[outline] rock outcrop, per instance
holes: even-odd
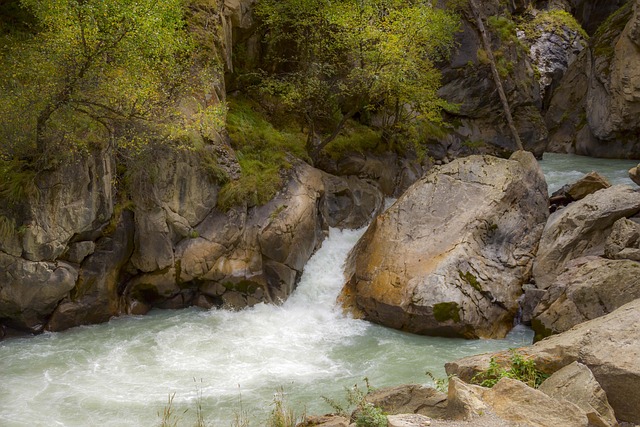
[[[582,52],[578,60],[572,64],[553,96],[545,119],[550,132],[549,146],[553,151],[568,152],[599,157],[608,157],[637,158],[640,154],[640,146],[637,142],[637,135],[640,128],[640,88],[637,84],[640,76],[640,48],[640,36],[637,30],[640,20],[640,0],[628,2],[611,15],[592,38],[589,49]]]
[[[640,263],[629,260],[610,260],[598,257],[583,257],[569,263],[566,269],[552,284],[534,311],[532,326],[536,333],[536,341],[551,334],[563,332],[578,324],[610,313],[623,305],[640,297]]]
[[[518,151],[509,161],[487,156],[470,156],[437,168],[416,183],[388,210],[375,220],[350,254],[345,272],[347,280],[342,297],[346,309],[367,319],[394,328],[422,334],[474,337],[502,337],[511,328],[522,286],[528,279],[532,261],[547,212],[546,184],[533,155]]]
[[[618,185],[592,194],[551,215],[545,226],[540,242],[536,259],[533,266],[533,275],[538,289],[548,289],[563,269],[567,262],[573,259],[588,255],[602,255],[604,251],[604,243],[613,225],[618,219],[631,216],[640,211],[640,194],[628,186]]]
[[[618,420],[634,423],[640,423],[640,390],[637,386],[640,382],[640,299],[636,299],[607,315],[583,323],[563,333],[549,337],[531,346],[518,349],[521,354],[534,359],[537,368],[548,373],[552,373],[576,361],[588,367],[605,392]],[[487,369],[491,357],[502,364],[509,359],[509,352],[496,353],[474,356],[462,359],[446,364],[447,374],[454,374],[464,381],[468,381],[477,373]]]
[[[614,259],[628,259],[636,261],[640,261],[640,223],[624,218],[622,218],[615,222],[609,235],[605,241],[604,254],[607,258]]]

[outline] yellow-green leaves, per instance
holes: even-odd
[[[257,7],[257,15],[263,20],[268,46],[270,69],[263,70],[265,76],[262,86],[269,94],[277,96],[307,123],[312,156],[337,136],[348,119],[362,113],[378,113],[386,134],[401,129],[401,125],[420,119],[438,121],[440,110],[447,104],[436,95],[440,82],[440,74],[433,64],[446,57],[453,46],[453,35],[459,27],[459,19],[446,11],[434,8],[427,1],[369,0],[261,0]]]
[[[193,45],[185,29],[181,0],[21,0],[20,4],[38,24],[20,37],[4,34],[0,43],[6,46],[0,57],[0,118],[5,129],[0,134],[4,155],[14,155],[38,147],[38,151],[79,150],[91,144],[108,142],[111,136],[122,134],[122,129],[134,127],[136,121],[144,121],[147,128],[149,123],[164,121],[176,89],[185,83]]]

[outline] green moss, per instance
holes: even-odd
[[[542,32],[548,32],[559,35],[562,34],[565,28],[581,35],[587,41],[589,38],[588,34],[577,21],[574,16],[564,10],[556,9],[552,9],[547,11],[543,11],[537,14],[533,20],[522,23],[522,28],[528,38],[539,38]]]
[[[0,200],[4,200],[10,204],[16,204],[31,198],[37,198],[41,195],[36,183],[37,171],[26,161],[15,158],[7,160],[0,159]]]
[[[242,280],[236,283],[228,282],[222,284],[227,290],[236,291],[245,294],[253,294],[260,286],[254,282],[246,280]]]
[[[460,322],[460,316],[459,312],[460,308],[456,302],[446,302],[442,303],[438,303],[433,306],[433,314],[436,321],[441,322],[445,322],[451,320],[455,322]]]
[[[507,17],[503,16],[490,16],[487,20],[488,25],[498,36],[503,43],[518,43],[518,40],[516,30],[516,23],[511,19]]]
[[[459,270],[459,275],[461,279],[462,279],[475,289],[480,292],[484,291],[483,290],[481,285],[477,279],[473,274],[469,272],[463,273]]]

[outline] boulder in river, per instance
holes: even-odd
[[[468,337],[502,337],[511,329],[523,283],[527,281],[540,234],[548,214],[546,182],[535,159],[530,153],[517,152],[508,160],[487,156],[469,156],[437,168],[416,183],[387,211],[375,219],[349,256],[346,269],[347,282],[340,296],[346,309],[366,319],[394,328],[421,334]]]
[[[630,220],[626,218],[622,218],[615,222],[610,233],[605,242],[604,253],[607,258],[614,259],[630,259],[636,261],[640,261],[640,223]]]

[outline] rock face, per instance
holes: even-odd
[[[618,219],[631,216],[640,211],[640,195],[628,186],[618,185],[597,192],[586,197],[551,215],[544,229],[540,242],[536,259],[533,266],[533,274],[537,287],[541,289],[547,289],[563,269],[567,262],[578,257],[589,255],[601,255],[604,251],[604,242],[613,225]]]
[[[637,135],[640,128],[640,89],[637,83],[640,76],[640,36],[637,30],[640,20],[640,0],[628,2],[611,15],[591,40],[590,46],[570,68],[551,101],[545,118],[550,131],[550,148],[555,151],[568,152],[599,157],[610,157],[637,158],[640,154],[640,146],[637,142]]]
[[[486,156],[470,156],[438,168],[415,184],[388,210],[375,220],[350,254],[346,268],[347,282],[341,296],[347,309],[369,320],[394,328],[421,334],[472,337],[503,337],[511,327],[522,285],[527,280],[540,233],[547,215],[546,184],[535,159],[530,153],[518,152],[509,161]]]
[[[578,362],[573,362],[555,373],[541,384],[539,390],[551,397],[557,399],[565,399],[581,408],[586,414],[590,424],[595,426],[608,427],[618,426],[613,409],[609,404],[606,394],[591,372],[588,367]]]
[[[536,308],[532,322],[532,326],[536,333],[536,341],[551,334],[563,332],[578,324],[610,313],[623,305],[640,297],[640,263],[629,260],[610,260],[598,257],[587,257],[577,259],[567,265],[566,269],[553,283]]]
[[[640,382],[640,306],[640,299],[636,299],[609,314],[581,324],[563,333],[549,337],[531,346],[518,349],[521,354],[533,358],[538,368],[550,374],[576,361],[588,366],[605,392],[618,420],[634,423],[640,423],[640,390],[637,386]],[[470,357],[446,364],[447,374],[455,374],[463,380],[468,381],[477,373],[487,368],[492,355],[498,361],[508,360],[509,352],[500,352],[493,355],[489,354]]]
[[[448,121],[455,124],[454,130],[444,137],[435,139],[429,149],[430,153],[441,153],[438,158],[446,156],[450,158],[470,153],[482,153],[504,155],[513,152],[516,146],[504,116],[504,112],[480,36],[470,18],[464,18],[462,25],[462,30],[456,37],[459,48],[454,52],[450,61],[442,70],[443,78],[439,95],[449,102],[458,106],[457,110],[449,113]],[[511,39],[505,40],[488,26],[493,50],[500,53],[502,83],[510,105],[516,128],[525,148],[540,157],[546,145],[547,131],[539,109],[542,104],[539,88],[531,61],[516,41],[515,25]],[[504,16],[504,12],[500,12],[501,5],[496,1],[481,2],[486,16]]]

